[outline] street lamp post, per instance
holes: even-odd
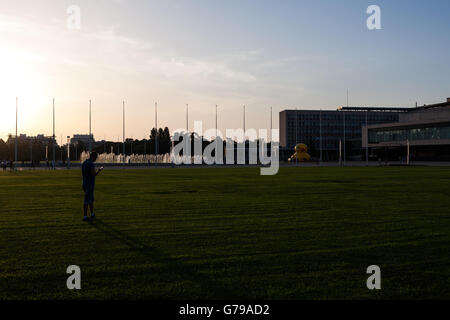
[[[368,167],[369,163],[369,149],[368,145],[369,141],[368,132],[368,111],[366,111],[365,116],[365,123],[366,141],[366,164]]]
[[[411,164],[410,163],[410,143],[408,138],[407,140],[407,165]]]
[[[322,110],[320,110],[320,114],[319,115],[320,119],[319,120],[320,126],[319,130],[320,132],[319,134],[320,138],[319,136],[320,142],[319,140],[320,148],[320,164],[322,164],[323,155],[322,154]]]

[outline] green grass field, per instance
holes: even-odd
[[[229,298],[260,299],[345,299],[450,298],[450,168],[412,167],[376,167],[372,168],[282,168],[277,176],[262,177],[255,168],[225,169],[108,170],[96,179],[96,221],[90,223],[82,222],[82,191],[79,171],[31,171],[0,174],[0,299],[224,299]],[[66,287],[66,267],[77,264],[82,270],[82,290],[69,291]],[[382,290],[369,291],[366,286],[368,265],[380,265],[382,275]]]

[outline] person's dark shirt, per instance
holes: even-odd
[[[92,175],[92,169],[96,170],[95,169],[95,166],[91,159],[87,159],[82,165],[83,186],[84,187],[93,187],[95,184],[95,175]]]

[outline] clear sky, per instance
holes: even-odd
[[[333,109],[346,103],[346,89],[350,89],[350,105],[369,106],[413,106],[416,101],[420,104],[444,101],[450,94],[450,1],[374,0],[290,0],[162,0],[158,1],[92,0],[55,1],[51,0],[0,0],[0,138],[15,131],[15,96],[19,97],[19,133],[51,135],[51,100],[56,99],[56,137],[88,132],[88,100],[93,100],[93,129],[96,139],[121,140],[121,116],[122,100],[126,100],[127,116],[127,136],[142,140],[154,125],[154,101],[159,103],[159,126],[167,126],[172,130],[185,127],[185,104],[190,104],[190,126],[192,130],[194,120],[203,120],[206,128],[213,128],[215,104],[219,104],[219,129],[242,127],[242,106],[247,105],[247,128],[269,128],[269,107],[274,109],[274,128],[278,128],[278,112],[287,108],[312,108]],[[382,30],[368,30],[366,9],[371,3],[381,7]],[[67,8],[74,3],[81,8],[81,30],[67,29]]]

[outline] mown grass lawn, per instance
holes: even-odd
[[[277,176],[260,176],[257,168],[230,169],[187,169],[107,170],[96,180],[96,221],[89,223],[81,222],[82,191],[79,171],[31,171],[0,174],[0,299],[224,299],[228,298],[263,299],[391,299],[450,298],[450,168],[428,167],[376,167],[372,168],[281,168]],[[66,287],[66,267],[77,264],[82,270],[82,290],[69,291]],[[366,286],[368,265],[380,265],[382,274],[382,290],[369,291]]]

